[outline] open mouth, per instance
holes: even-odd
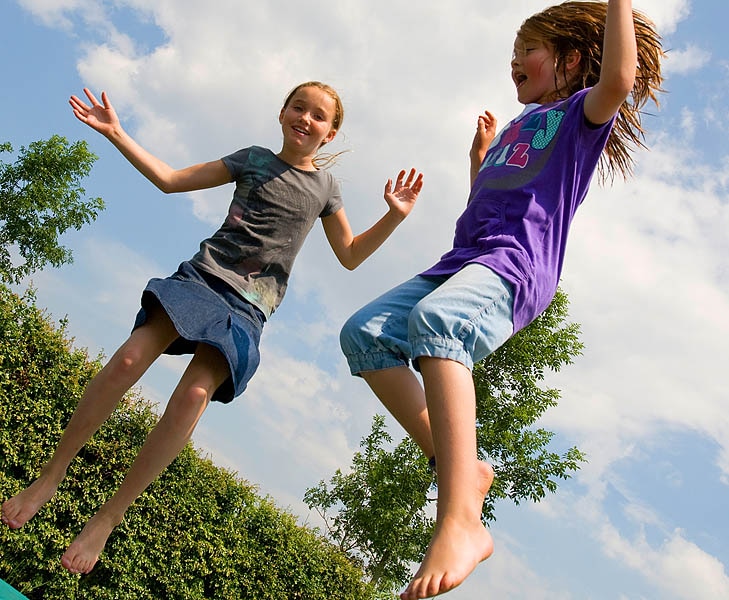
[[[308,135],[308,131],[305,130],[301,128],[295,126],[291,128],[296,132],[302,135]]]
[[[528,79],[527,76],[521,73],[514,73],[512,77],[517,87],[517,88],[521,87],[524,83]]]

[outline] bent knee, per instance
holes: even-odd
[[[182,390],[180,400],[185,406],[197,407],[206,404],[211,398],[215,390],[212,389],[213,385],[193,384]]]
[[[184,387],[180,386],[176,389],[169,401],[165,414],[166,416],[175,418],[179,420],[188,421],[190,417],[194,418],[198,417],[205,408],[212,397],[214,391],[207,386],[199,384],[193,384]]]
[[[146,368],[145,360],[141,349],[131,344],[127,343],[122,346],[112,358],[107,365],[111,376],[125,379],[136,376]]]
[[[360,318],[359,313],[354,313],[344,324],[341,329],[339,337],[341,350],[346,353],[359,345],[357,341],[363,337],[372,337],[367,333],[366,322]]]
[[[408,318],[408,335],[409,339],[424,337],[430,337],[436,335],[441,336],[446,328],[443,320],[439,312],[430,307],[427,301],[420,301],[411,311]]]

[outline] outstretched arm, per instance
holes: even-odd
[[[354,236],[343,208],[333,214],[322,219],[324,230],[330,245],[341,264],[349,270],[353,270],[379,248],[411,211],[422,188],[423,178],[422,174],[416,174],[415,169],[411,169],[406,179],[404,170],[399,173],[394,186],[391,179],[386,183],[384,197],[389,207],[388,212],[371,227],[357,236]]]
[[[477,128],[469,155],[470,159],[470,184],[473,185],[489,147],[493,140],[496,134],[497,119],[488,111],[484,111],[484,115],[479,115],[477,122]]]
[[[598,125],[608,122],[618,111],[632,90],[634,85],[638,63],[636,38],[631,0],[609,0],[607,14],[600,75],[599,81],[587,95],[584,106],[585,116],[592,123]]]
[[[116,113],[105,92],[102,92],[100,103],[89,89],[84,88],[84,92],[88,98],[90,105],[75,96],[71,96],[69,103],[78,119],[106,137],[134,167],[162,191],[166,193],[190,191],[218,186],[232,181],[230,173],[221,160],[198,164],[179,170],[173,168],[144,149],[123,129]]]

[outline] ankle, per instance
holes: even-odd
[[[58,487],[65,477],[67,472],[67,468],[59,468],[49,464],[43,467],[37,480],[52,484],[56,487]]]
[[[115,528],[122,523],[126,511],[116,509],[108,503],[102,506],[92,518],[104,522],[111,528]]]

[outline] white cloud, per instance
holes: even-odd
[[[664,74],[668,76],[673,75],[684,75],[700,69],[707,65],[712,57],[711,52],[692,44],[683,49],[670,49],[662,66]]]
[[[684,20],[691,12],[691,4],[689,0],[639,0],[634,3],[634,8],[643,12],[651,18],[656,25],[659,32],[664,36],[674,32],[680,22]]]
[[[685,138],[690,139],[694,136],[696,129],[696,120],[694,112],[687,108],[683,108],[681,116],[681,127]]]
[[[486,597],[505,600],[521,600],[525,598],[532,600],[567,600],[573,597],[568,591],[556,589],[552,581],[542,578],[531,569],[528,549],[520,546],[517,541],[502,536],[499,540],[499,544],[493,556],[479,566],[472,582],[468,580],[464,583],[471,595],[462,596],[474,600]]]
[[[653,548],[642,535],[629,540],[620,536],[612,526],[605,524],[599,532],[600,541],[605,545],[606,553],[638,570],[659,589],[663,590],[666,598],[673,598],[687,600],[713,600],[720,598],[729,597],[729,578],[721,562],[685,538],[680,530],[674,531],[660,546]]]
[[[91,0],[18,0],[18,4],[38,18],[42,23],[48,26],[70,31],[73,27],[72,20],[68,17],[67,13],[81,12],[96,21],[101,19],[102,12],[100,4]]]
[[[663,426],[699,430],[725,448],[729,437],[724,408],[724,393],[715,382],[715,373],[720,372],[723,358],[728,355],[729,313],[729,289],[720,274],[729,245],[723,232],[729,224],[729,209],[722,186],[708,169],[695,165],[686,154],[675,153],[675,138],[666,146],[658,142],[650,153],[643,153],[638,177],[628,185],[620,183],[608,190],[595,190],[575,221],[563,282],[572,300],[572,318],[582,323],[586,345],[585,356],[557,380],[570,383],[561,407],[549,414],[550,421],[564,426],[577,437],[580,430],[590,432],[591,439],[614,436],[615,443],[599,447],[602,457],[612,447],[619,459],[626,441],[650,434]]]
[[[450,245],[453,222],[466,202],[468,169],[467,156],[477,114],[489,107],[503,123],[518,110],[507,69],[514,32],[523,19],[546,5],[540,0],[517,0],[488,7],[473,0],[448,4],[392,2],[314,2],[304,19],[279,0],[267,3],[220,2],[212,12],[194,1],[25,2],[23,6],[52,26],[72,28],[85,43],[77,69],[92,90],[107,89],[130,131],[147,147],[175,166],[208,160],[252,143],[276,147],[280,138],[276,117],[283,97],[293,84],[310,77],[330,81],[343,93],[346,115],[337,149],[350,149],[333,171],[341,181],[352,228],[360,232],[383,213],[382,185],[397,169],[413,165],[425,171],[426,185],[415,211],[380,252],[352,274],[338,266],[318,225],[300,255],[284,306],[265,329],[263,365],[247,393],[229,406],[211,406],[194,439],[216,458],[304,516],[303,490],[347,465],[374,412],[383,410],[361,380],[350,378],[337,349],[337,334],[344,317],[373,296],[430,264]],[[729,422],[722,379],[729,335],[727,158],[710,162],[692,152],[697,115],[707,116],[697,101],[676,116],[677,130],[655,135],[664,122],[652,123],[651,152],[639,152],[638,177],[603,191],[596,187],[578,214],[567,255],[564,285],[571,298],[571,319],[582,323],[586,354],[551,380],[564,391],[560,406],[548,412],[541,424],[576,442],[590,457],[571,488],[535,507],[544,520],[570,524],[586,538],[598,530],[597,556],[611,564],[628,565],[668,598],[713,598],[728,594],[725,567],[636,492],[636,483],[622,478],[621,463],[643,460],[642,447],[667,431],[689,430],[718,444],[716,462],[729,482]],[[93,239],[77,251],[74,269],[35,278],[57,314],[67,313],[80,343],[112,350],[128,330],[146,280],[167,270],[124,244]],[[451,597],[481,599],[486,580],[494,598],[569,598],[552,576],[538,573],[542,558],[501,533],[497,553]],[[136,7],[161,30],[156,46],[148,47],[114,20],[117,6]],[[635,5],[654,17],[664,35],[674,30],[688,14],[688,1],[646,0]],[[166,359],[144,384],[145,393],[163,404],[179,375],[182,359]],[[694,77],[710,57],[698,46],[673,51],[665,67],[669,74]],[[231,193],[227,188],[193,195],[194,213],[207,223],[219,223]],[[618,531],[608,518],[614,488],[626,502],[626,529]],[[650,544],[640,531],[647,526],[667,532],[665,542]]]

